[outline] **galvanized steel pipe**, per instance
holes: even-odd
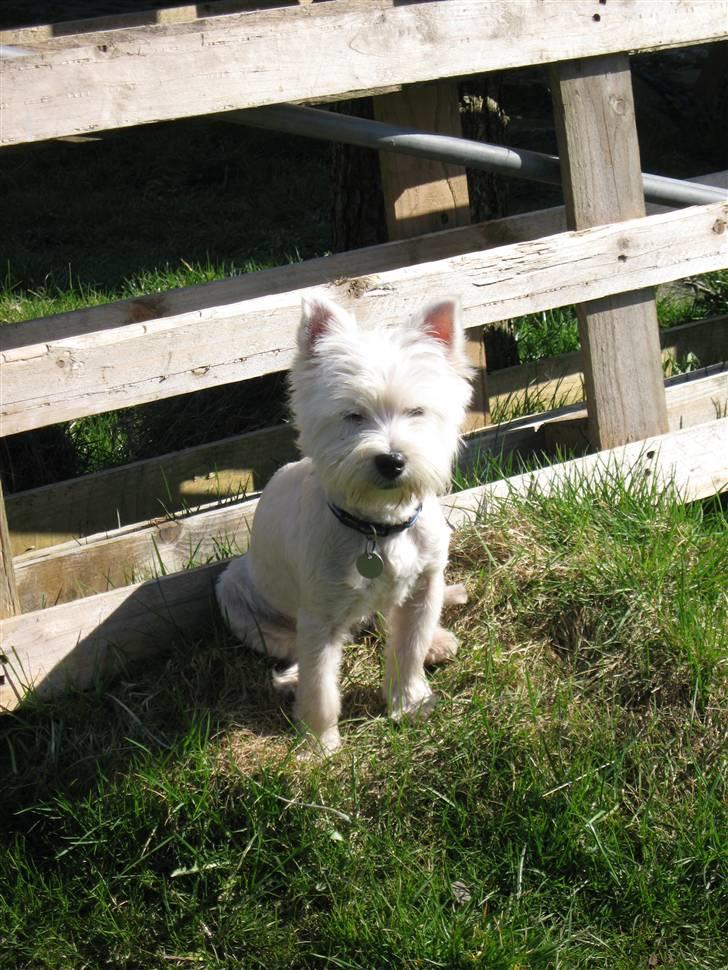
[[[319,109],[290,104],[280,104],[217,115],[220,119],[280,132],[341,142],[382,151],[400,153],[492,172],[512,177],[556,185],[562,184],[559,157],[526,150],[505,147],[390,125]],[[716,187],[643,173],[644,194],[647,201],[672,206],[700,205],[726,200],[727,191]]]

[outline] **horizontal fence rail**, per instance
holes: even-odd
[[[287,424],[247,433],[6,496],[5,500],[13,556],[191,508],[230,496],[236,497],[261,490],[278,466],[297,457],[294,428]],[[520,421],[500,425],[502,415],[546,405],[551,408],[584,400],[582,355],[579,351],[492,371],[487,378],[489,410],[500,427],[478,440],[489,443],[496,452],[539,451],[546,447],[539,436],[524,434]],[[664,362],[681,361],[690,353],[704,367],[728,361],[728,315],[673,327],[660,333]],[[709,419],[717,413],[710,408],[716,384],[708,382],[698,386],[690,379],[684,389],[698,402],[705,400],[709,406],[698,411],[698,417]],[[687,402],[681,400],[677,414],[682,427],[695,422],[686,410]],[[668,414],[678,391],[671,385],[668,392]],[[541,417],[535,419],[539,427],[545,419]]]
[[[318,287],[350,309],[366,324],[375,319],[396,323],[410,317],[426,300],[451,292],[461,295],[465,327],[469,328],[515,316],[647,287],[728,266],[728,201],[550,237]],[[292,362],[301,300],[311,289],[303,289],[111,329],[9,350],[0,355],[3,367],[3,399],[0,416],[5,435],[12,433],[287,369]]]
[[[409,239],[386,243],[257,272],[248,273],[200,285],[179,288],[0,326],[0,353],[32,344],[78,337],[98,331],[212,308],[306,287],[325,285],[332,281],[374,274],[555,234],[567,230],[564,207],[556,207],[473,225],[435,232]]]
[[[267,8],[187,23],[121,29],[42,41],[25,56],[6,59],[3,68],[1,144],[11,145],[76,134],[291,101],[315,101],[383,91],[404,84],[641,49],[651,49],[720,40],[728,36],[728,0],[610,0],[606,5],[589,0],[440,0],[394,4],[389,0],[331,0],[325,3]]]
[[[200,508],[194,514],[163,518],[135,524],[18,556],[15,560],[16,581],[22,610],[28,611],[147,578],[158,573],[184,569],[190,561],[202,564],[220,553],[221,547],[241,552],[246,549],[254,508],[251,502],[232,501],[219,506],[214,502]],[[585,432],[586,412],[583,408],[565,407],[528,418],[490,427],[467,438],[460,462],[461,470],[468,471],[477,465],[478,457],[487,453],[506,456],[514,454],[552,453],[564,442],[582,451],[587,440]],[[666,381],[666,396],[670,430],[678,430],[712,421],[728,409],[728,371],[716,367],[717,372]]]
[[[557,234],[567,229],[565,209],[559,206],[372,246],[254,273],[247,273],[205,284],[173,289],[11,324],[0,327],[0,352],[50,340],[60,340],[110,328],[238,302],[277,292],[324,284],[350,276],[358,277]],[[720,188],[728,199],[728,171],[699,176],[691,181]],[[648,215],[669,211],[672,207],[649,204]]]

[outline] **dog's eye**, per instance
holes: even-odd
[[[361,424],[364,420],[364,415],[358,412],[349,412],[344,416],[346,421],[352,424]]]
[[[424,407],[417,407],[406,410],[406,416],[413,418],[422,417],[424,414]]]

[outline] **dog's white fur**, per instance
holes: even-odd
[[[427,714],[435,701],[423,665],[452,657],[458,648],[454,636],[438,626],[445,592],[444,570],[448,554],[449,531],[437,496],[448,488],[461,425],[471,392],[457,301],[447,299],[427,306],[404,327],[361,329],[350,314],[323,297],[304,301],[297,355],[290,377],[292,405],[303,458],[280,469],[265,488],[256,511],[249,551],[229,565],[218,582],[217,595],[223,616],[234,633],[251,648],[296,664],[275,679],[279,688],[296,688],[296,717],[326,754],[341,746],[338,724],[340,712],[339,671],[342,647],[351,630],[379,612],[388,619],[383,694],[392,716]],[[341,523],[328,506],[331,502],[363,520],[391,525],[407,521],[422,503],[422,510],[413,527],[376,541],[384,562],[384,571],[376,580],[361,577],[354,563],[367,544],[364,536]],[[374,458],[399,452],[406,464],[394,481],[380,473]],[[457,586],[448,591],[450,601],[464,601],[464,590]]]

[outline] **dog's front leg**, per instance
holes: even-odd
[[[427,716],[435,705],[436,699],[426,679],[424,668],[424,663],[437,629],[442,608],[445,585],[443,573],[439,570],[421,574],[414,590],[406,601],[392,610],[389,617],[389,635],[385,649],[385,666],[383,692],[391,716],[396,719],[409,715]]]
[[[295,709],[296,717],[305,731],[310,734],[320,752],[326,755],[334,752],[342,746],[338,726],[341,706],[339,683],[339,674],[344,634],[334,630],[320,620],[307,614],[299,614],[297,621],[297,649],[299,670]]]

